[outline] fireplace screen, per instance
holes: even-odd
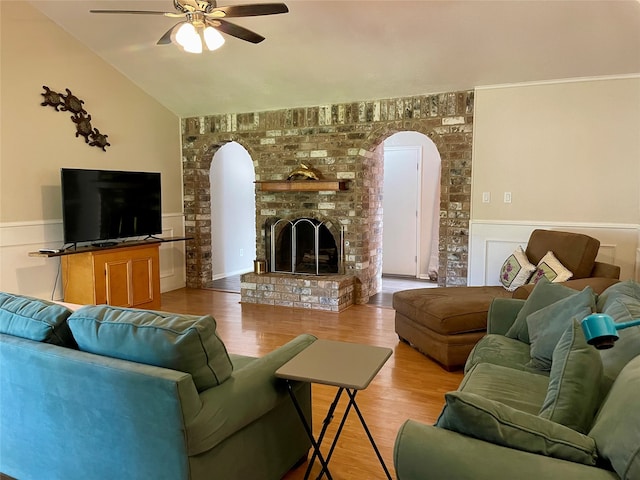
[[[342,237],[337,242],[331,232],[323,222],[309,218],[300,218],[292,221],[280,219],[270,225],[270,268],[271,272],[318,275],[339,273],[342,255]]]

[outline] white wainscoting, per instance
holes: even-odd
[[[587,234],[600,240],[601,244],[597,260],[621,266],[621,280],[634,279],[640,282],[640,225],[540,223],[479,221],[471,221],[470,232],[468,286],[499,285],[499,271],[505,259],[520,245],[525,248],[531,232],[538,228]]]
[[[62,221],[36,221],[32,222],[0,223],[0,291],[2,291],[48,299],[63,300],[60,278],[60,258],[29,257],[27,253],[44,248],[61,248],[63,244]],[[167,242],[160,246],[160,262],[161,292],[182,288],[186,285],[185,242]],[[184,236],[184,214],[163,214],[163,237]]]

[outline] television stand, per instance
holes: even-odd
[[[160,306],[159,241],[144,245],[90,250],[85,252],[61,256],[63,293],[65,302],[79,304],[105,304],[116,306],[158,310]]]
[[[80,304],[99,304],[156,310],[160,309],[160,283],[159,246],[164,243],[190,240],[192,237],[167,237],[163,238],[124,242],[116,242],[112,245],[101,247],[89,245],[53,252],[46,251],[30,252],[29,257],[60,257],[65,302]]]

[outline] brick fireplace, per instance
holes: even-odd
[[[439,254],[440,265],[438,281],[440,285],[466,285],[470,202],[473,113],[473,91],[464,91],[433,95],[262,112],[188,118],[182,119],[185,228],[187,234],[195,239],[187,244],[187,286],[199,289],[211,280],[211,229],[222,227],[211,224],[209,170],[214,154],[225,143],[235,141],[242,145],[253,159],[257,182],[282,181],[303,161],[321,172],[323,179],[339,181],[346,185],[345,189],[265,191],[256,186],[256,250],[258,258],[269,259],[272,223],[309,219],[314,224],[328,225],[340,252],[339,271],[317,276],[304,272],[297,285],[291,285],[296,275],[289,273],[247,274],[243,280],[243,302],[264,303],[339,311],[352,303],[364,303],[381,288],[383,164],[382,141],[398,131],[416,131],[429,136],[438,148],[442,160]],[[258,299],[255,292],[273,292]]]

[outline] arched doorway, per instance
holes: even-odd
[[[236,142],[229,142],[217,150],[213,157],[209,173],[211,189],[211,244],[212,276],[214,281],[233,276],[252,270],[255,257],[256,240],[255,219],[255,174],[252,160],[246,149]]]
[[[383,232],[383,275],[395,275],[412,276],[422,279],[437,280],[438,259],[441,159],[437,147],[431,139],[422,133],[409,131],[394,133],[384,141]]]

